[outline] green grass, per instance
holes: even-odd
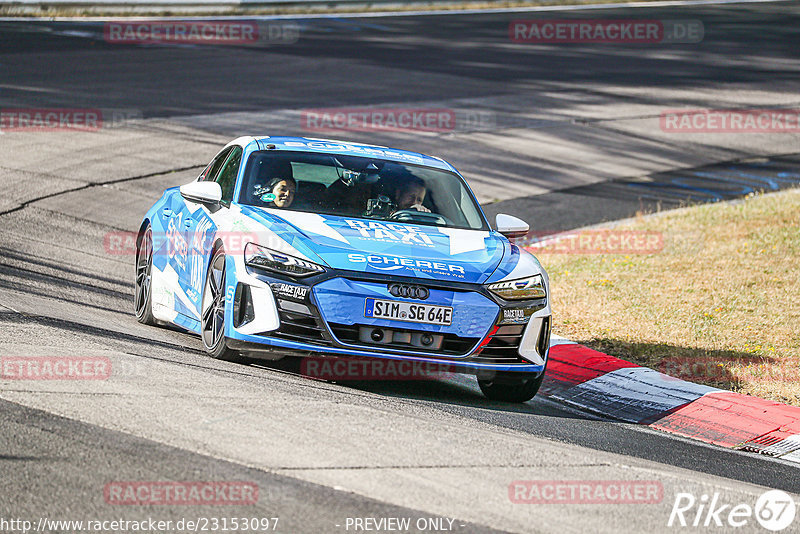
[[[665,247],[659,253],[643,255],[536,254],[551,275],[555,332],[592,348],[690,380],[800,406],[800,199],[800,189],[777,193],[751,196],[740,202],[702,205],[637,219],[613,230],[637,230],[662,232]]]

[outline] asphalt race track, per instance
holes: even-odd
[[[667,527],[676,494],[719,495],[720,503],[753,505],[767,487],[800,494],[798,467],[775,459],[723,449],[584,414],[542,398],[515,406],[485,400],[471,376],[435,381],[330,383],[299,377],[291,362],[235,364],[207,358],[198,339],[179,331],[140,326],[132,312],[133,254],[108,249],[110,234],[136,230],[143,214],[165,188],[190,181],[230,137],[254,133],[331,137],[406,148],[442,156],[462,170],[490,215],[502,211],[530,220],[535,231],[557,231],[629,216],[639,211],[691,202],[725,200],[759,189],[777,190],[800,182],[798,133],[671,133],[657,127],[663,110],[691,108],[797,108],[800,77],[800,3],[754,3],[681,7],[629,8],[570,12],[280,19],[268,24],[295,24],[300,33],[296,42],[217,46],[108,43],[99,22],[0,21],[0,109],[102,110],[104,127],[90,131],[0,130],[0,356],[86,355],[108,358],[116,372],[105,381],[0,381],[0,531],[4,520],[170,520],[237,517],[278,518],[278,532],[361,532],[354,519],[411,518],[409,531],[520,532],[764,531],[753,519],[744,527]],[[703,41],[683,44],[523,44],[508,39],[510,20],[583,17],[702,21]],[[240,506],[124,506],[107,502],[103,488],[120,481],[245,481],[259,486],[257,503]],[[663,486],[663,498],[652,504],[514,504],[508,486],[518,480],[655,480]],[[457,125],[445,131],[317,131],[304,122],[304,110],[365,107],[451,109]]]

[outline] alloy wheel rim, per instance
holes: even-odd
[[[224,255],[220,255],[215,258],[208,276],[204,293],[201,320],[203,342],[207,348],[215,348],[221,341],[224,329],[225,282]]]
[[[144,313],[150,295],[152,274],[152,257],[153,253],[152,240],[152,232],[149,228],[144,236],[140,247],[137,253],[135,308],[137,316],[141,317]]]

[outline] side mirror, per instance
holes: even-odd
[[[516,217],[505,214],[496,214],[496,223],[497,231],[508,238],[513,239],[523,237],[527,234],[530,228],[526,222]]]
[[[180,194],[188,201],[209,204],[217,204],[221,201],[222,193],[220,185],[215,182],[193,182],[180,186]]]

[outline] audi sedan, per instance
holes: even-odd
[[[476,375],[481,391],[491,399],[521,403],[534,397],[542,381],[548,357],[551,320],[548,276],[535,257],[511,241],[527,233],[528,225],[514,216],[497,215],[493,230],[461,174],[441,158],[385,147],[303,138],[273,137],[241,137],[226,145],[192,183],[167,190],[145,215],[137,236],[135,309],[138,320],[146,324],[172,324],[199,335],[208,354],[218,359],[261,358],[276,360],[288,356],[391,364],[436,365],[456,372]]]

